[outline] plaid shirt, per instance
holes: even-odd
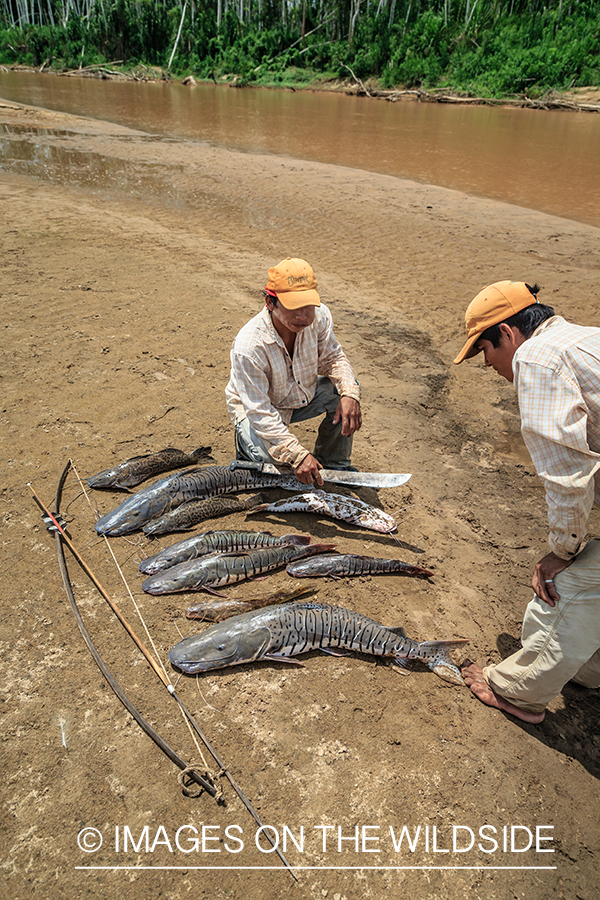
[[[531,337],[518,348],[513,359],[514,382],[517,392],[521,418],[521,430],[536,470],[544,483],[548,508],[550,549],[559,557],[569,560],[576,554],[587,532],[590,511],[593,505],[600,506],[600,327],[584,327],[569,323],[561,316],[555,316],[541,324]]]
[[[231,350],[231,376],[225,392],[228,408],[234,425],[247,417],[255,433],[264,443],[275,460],[283,464],[297,466],[308,453],[288,429],[293,412],[311,402],[315,394],[318,376],[328,376],[341,395],[360,400],[360,389],[348,360],[334,334],[332,318],[327,306],[315,307],[315,318],[312,324],[296,335],[293,357],[291,359],[282,339],[276,330],[266,307],[250,320],[237,335]]]

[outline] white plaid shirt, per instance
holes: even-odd
[[[518,348],[513,359],[514,382],[517,392],[521,417],[521,430],[536,470],[544,483],[548,508],[550,549],[560,558],[569,559],[575,555],[586,535],[590,511],[593,505],[600,506],[600,327],[584,327],[569,323],[561,316],[555,316],[541,324],[531,337]]]
[[[348,360],[334,334],[332,317],[327,307],[322,304],[315,308],[314,322],[296,335],[293,357],[291,359],[282,339],[276,330],[266,307],[250,320],[238,333],[231,350],[231,376],[225,392],[228,408],[234,425],[247,417],[256,435],[261,438],[273,458],[283,464],[298,465],[308,452],[288,429],[293,412],[311,402],[315,394],[318,376],[328,376],[341,395],[360,400],[360,389]]]

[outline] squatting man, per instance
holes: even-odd
[[[467,342],[454,362],[458,364],[483,352],[486,365],[516,386],[522,434],[538,475],[544,483],[548,512],[550,552],[535,565],[532,583],[535,595],[527,607],[522,624],[522,648],[498,664],[481,668],[466,660],[461,674],[480,701],[531,723],[543,721],[546,706],[570,679],[588,688],[600,687],[600,539],[594,538],[584,545],[592,505],[600,506],[600,328],[574,325],[537,300],[538,287],[519,282],[503,281],[488,286],[475,297],[466,311]]]
[[[225,394],[234,429],[237,459],[271,463],[292,468],[296,477],[304,484],[323,483],[319,470],[324,467],[335,469],[351,469],[352,435],[361,428],[360,388],[347,357],[334,334],[332,317],[327,307],[321,303],[313,270],[305,260],[289,257],[268,270],[268,280],[265,290],[265,307],[242,328],[235,339],[231,352],[231,375]],[[307,420],[323,414],[313,453],[304,448],[288,427],[292,423]]]

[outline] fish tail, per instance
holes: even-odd
[[[280,538],[281,544],[286,543],[296,545],[303,545],[310,544],[311,536],[309,535],[286,534]]]
[[[270,503],[263,503],[250,509],[246,513],[246,515],[252,515],[264,511],[269,510],[271,505]]]
[[[433,672],[443,679],[457,685],[464,685],[464,681],[458,668],[450,656],[450,651],[469,642],[464,639],[442,641],[428,641],[419,643],[415,654],[415,658],[420,658]]]

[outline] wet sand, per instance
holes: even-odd
[[[61,179],[52,150],[46,150],[54,184],[13,171],[0,173],[3,262],[3,534],[4,606],[3,877],[12,900],[38,897],[284,898],[381,898],[396,891],[434,898],[597,897],[599,783],[598,694],[568,684],[539,727],[524,725],[479,703],[466,688],[449,686],[423,667],[404,679],[371,659],[310,654],[303,668],[267,663],[179,681],[178,689],[265,823],[305,841],[301,851],[287,834],[286,856],[299,869],[297,886],[276,857],[255,847],[256,826],[223,777],[224,804],[183,795],[175,767],[142,733],[107,686],[86,650],[65,597],[52,538],[44,528],[27,483],[50,505],[64,464],[71,457],[82,479],[130,456],[166,447],[211,446],[220,465],[232,459],[233,441],[224,398],[230,344],[239,327],[260,308],[267,267],[288,254],[310,259],[363,391],[364,427],[356,438],[353,463],[363,470],[413,472],[405,487],[359,494],[397,516],[397,541],[331,520],[307,516],[230,517],[207,522],[205,528],[261,527],[279,535],[294,529],[349,552],[401,558],[434,571],[429,581],[392,576],[318,582],[318,599],[357,610],[389,625],[403,625],[414,639],[469,638],[468,657],[481,663],[508,655],[518,638],[533,565],[546,551],[545,496],[521,441],[513,388],[477,362],[451,366],[462,344],[464,307],[481,286],[504,277],[541,283],[543,300],[582,325],[600,322],[600,230],[465,194],[351,169],[153,139],[120,127],[0,102],[0,124],[47,130],[42,145],[61,149],[71,163]],[[85,622],[102,656],[138,708],[183,757],[200,765],[200,756],[173,702],[75,562],[68,564]],[[63,505],[73,542],[136,629],[149,642],[106,544],[94,538],[93,521],[123,499],[110,491],[81,496],[77,479],[68,478]],[[151,597],[141,591],[137,562],[178,537],[154,541],[135,535],[109,542],[163,661],[174,642],[199,626],[183,618],[192,596]],[[297,583],[281,572],[227,591],[243,598]],[[185,853],[175,845],[178,827],[206,829],[204,851]],[[100,830],[105,844],[96,854],[79,850],[77,836],[87,826]],[[510,826],[521,849],[538,826],[555,840],[521,852],[510,852]],[[393,848],[404,824],[420,838],[415,848]],[[108,184],[93,179],[99,155],[114,173]],[[178,866],[173,869],[78,870],[89,866]],[[497,851],[477,834],[485,824],[497,829]],[[126,825],[138,846],[122,849]],[[180,846],[189,850],[190,828],[179,835]],[[311,424],[297,432],[312,441]]]

